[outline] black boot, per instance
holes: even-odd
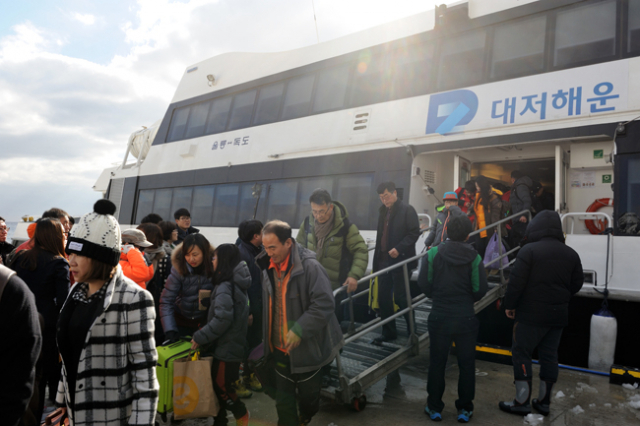
[[[531,391],[531,381],[520,380],[515,381],[516,389],[516,398],[512,401],[501,401],[499,404],[499,408],[503,411],[513,414],[516,414],[524,416],[531,413],[530,397]]]
[[[551,393],[554,383],[541,380],[540,382],[539,395],[539,399],[532,399],[531,403],[534,409],[544,416],[547,416],[550,412],[550,405]]]

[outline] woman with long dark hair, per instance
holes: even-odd
[[[59,355],[55,340],[56,326],[58,315],[66,299],[70,287],[69,274],[69,266],[64,253],[65,231],[60,221],[51,217],[38,220],[33,239],[34,243],[33,248],[29,250],[24,250],[18,253],[11,266],[34,294],[38,311],[43,317],[44,321],[42,355],[41,361],[42,371],[42,378],[39,384],[39,410],[44,409],[45,389],[49,389],[50,399],[54,398],[60,377]]]
[[[66,406],[72,425],[119,426],[126,424],[153,425],[157,408],[159,387],[155,372],[157,357],[154,336],[155,313],[151,294],[124,276],[119,264],[121,235],[119,225],[114,216],[117,207],[111,202],[103,199],[94,204],[94,212],[84,215],[70,233],[66,248],[71,272],[76,282],[60,313],[56,337],[63,365],[56,401],[61,406]]]
[[[233,385],[239,380],[239,365],[244,360],[249,311],[247,291],[251,284],[251,276],[246,262],[242,261],[238,247],[231,244],[222,244],[215,250],[212,263],[214,271],[214,289],[210,299],[210,305],[206,324],[199,330],[194,333],[192,341],[192,350],[201,347],[203,354],[213,356],[212,377],[215,391],[222,408],[214,421],[215,426],[227,425],[226,408],[233,412],[237,426],[248,425],[249,413],[237,394]]]
[[[160,298],[160,314],[166,339],[171,343],[176,342],[181,337],[190,336],[206,322],[207,307],[200,302],[204,300],[209,300],[213,287],[212,278],[213,270],[212,260],[214,249],[207,239],[201,234],[190,234],[184,239],[183,243],[173,251],[171,260],[172,266],[170,275],[166,282]]]
[[[488,180],[485,176],[481,175],[475,178],[477,192],[474,207],[474,211],[476,215],[475,229],[478,230],[497,222],[501,219],[500,215],[502,207],[501,192],[493,188]],[[485,253],[488,242],[493,233],[498,231],[496,227],[489,231],[482,231],[478,236],[476,249],[480,255],[484,258]],[[506,227],[502,225],[502,235],[506,237]]]

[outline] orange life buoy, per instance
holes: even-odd
[[[585,224],[587,228],[591,234],[601,234],[605,229],[605,220],[596,220],[598,221],[590,220],[585,220]],[[609,206],[613,206],[613,198],[602,198],[596,200],[587,208],[586,212],[595,212],[604,207]]]

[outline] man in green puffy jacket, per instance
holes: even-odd
[[[357,281],[364,276],[368,262],[368,249],[356,225],[349,222],[347,209],[340,203],[332,200],[330,195],[325,189],[316,189],[310,196],[312,214],[304,220],[300,227],[296,240],[300,245],[316,253],[316,258],[325,269],[329,277],[333,291],[341,286],[347,286],[347,292],[354,292],[357,287]],[[336,309],[338,320],[342,320],[342,310]]]

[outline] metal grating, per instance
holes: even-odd
[[[435,184],[436,182],[436,172],[434,171],[428,170],[424,170],[424,174],[423,179],[426,184]]]

